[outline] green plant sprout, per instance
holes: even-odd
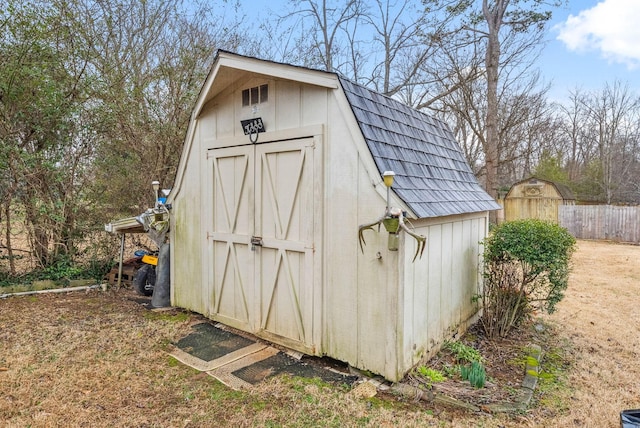
[[[464,343],[456,341],[445,341],[442,348],[450,352],[454,355],[458,362],[465,363],[471,363],[475,361],[482,362],[483,358],[479,351],[470,346],[464,344]]]
[[[483,365],[477,361],[473,361],[470,365],[461,366],[461,376],[463,380],[469,381],[471,385],[478,389],[483,388],[486,382],[486,371]]]
[[[440,371],[423,366],[417,367],[417,373],[426,380],[429,385],[445,381],[446,379],[445,375]]]

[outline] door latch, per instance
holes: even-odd
[[[254,251],[256,246],[263,246],[263,242],[261,237],[257,236],[252,236],[251,239],[251,250]]]

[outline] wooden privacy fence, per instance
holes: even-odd
[[[583,205],[566,205],[558,207],[558,216],[559,224],[564,227],[575,237],[581,239],[599,239],[640,244],[640,206]]]

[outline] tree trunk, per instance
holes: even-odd
[[[49,240],[49,236],[47,232],[47,226],[38,215],[35,211],[35,207],[25,203],[26,223],[30,230],[31,247],[35,258],[40,267],[45,267],[50,263]]]
[[[6,231],[5,236],[7,252],[7,255],[9,263],[9,272],[11,276],[15,276],[16,272],[15,262],[14,257],[14,252],[12,247],[11,226],[12,228],[11,215],[11,198],[8,198],[6,202],[4,207],[5,211],[5,219]]]
[[[497,0],[491,9],[488,4],[489,0],[483,0],[483,13],[488,25],[488,38],[485,59],[485,65],[487,84],[486,138],[484,149],[486,169],[485,174],[485,189],[493,198],[497,198],[498,178],[499,154],[498,111],[498,81],[501,49],[500,45],[499,34],[505,11],[509,4],[509,0]],[[497,215],[496,211],[490,211],[490,222],[496,223]]]

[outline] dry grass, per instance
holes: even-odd
[[[11,427],[73,427],[132,426],[140,427],[275,426],[443,426],[466,427],[546,426],[619,427],[619,412],[623,409],[640,407],[640,367],[636,342],[640,323],[640,247],[582,241],[574,258],[574,271],[566,298],[546,321],[556,325],[557,337],[551,338],[561,353],[551,352],[547,357],[548,365],[564,365],[567,351],[572,362],[564,379],[545,381],[534,399],[535,407],[529,412],[516,416],[470,414],[386,396],[369,400],[354,398],[342,387],[332,387],[313,380],[274,378],[250,391],[234,392],[212,378],[179,364],[165,353],[168,344],[189,333],[191,324],[202,321],[199,316],[180,312],[152,313],[129,299],[133,296],[128,290],[0,299],[0,425]]]
[[[634,246],[588,241],[579,241],[579,250],[574,259],[574,269],[566,297],[558,306],[558,311],[549,318],[561,327],[562,337],[572,344],[575,362],[568,379],[572,391],[567,413],[553,416],[551,426],[619,427],[619,414],[621,410],[640,407],[640,350],[637,345],[640,334],[640,246]]]
[[[190,333],[190,324],[203,321],[199,316],[180,312],[159,313],[149,312],[128,298],[134,295],[125,289],[118,292],[97,292],[12,298],[0,301],[0,392],[0,425],[11,427],[92,427],[115,426],[157,427],[258,426],[331,426],[360,425],[395,426],[398,419],[418,427],[436,421],[426,412],[398,412],[350,397],[344,390],[313,381],[274,379],[250,391],[232,391],[212,378],[180,364],[165,353],[168,344]]]

